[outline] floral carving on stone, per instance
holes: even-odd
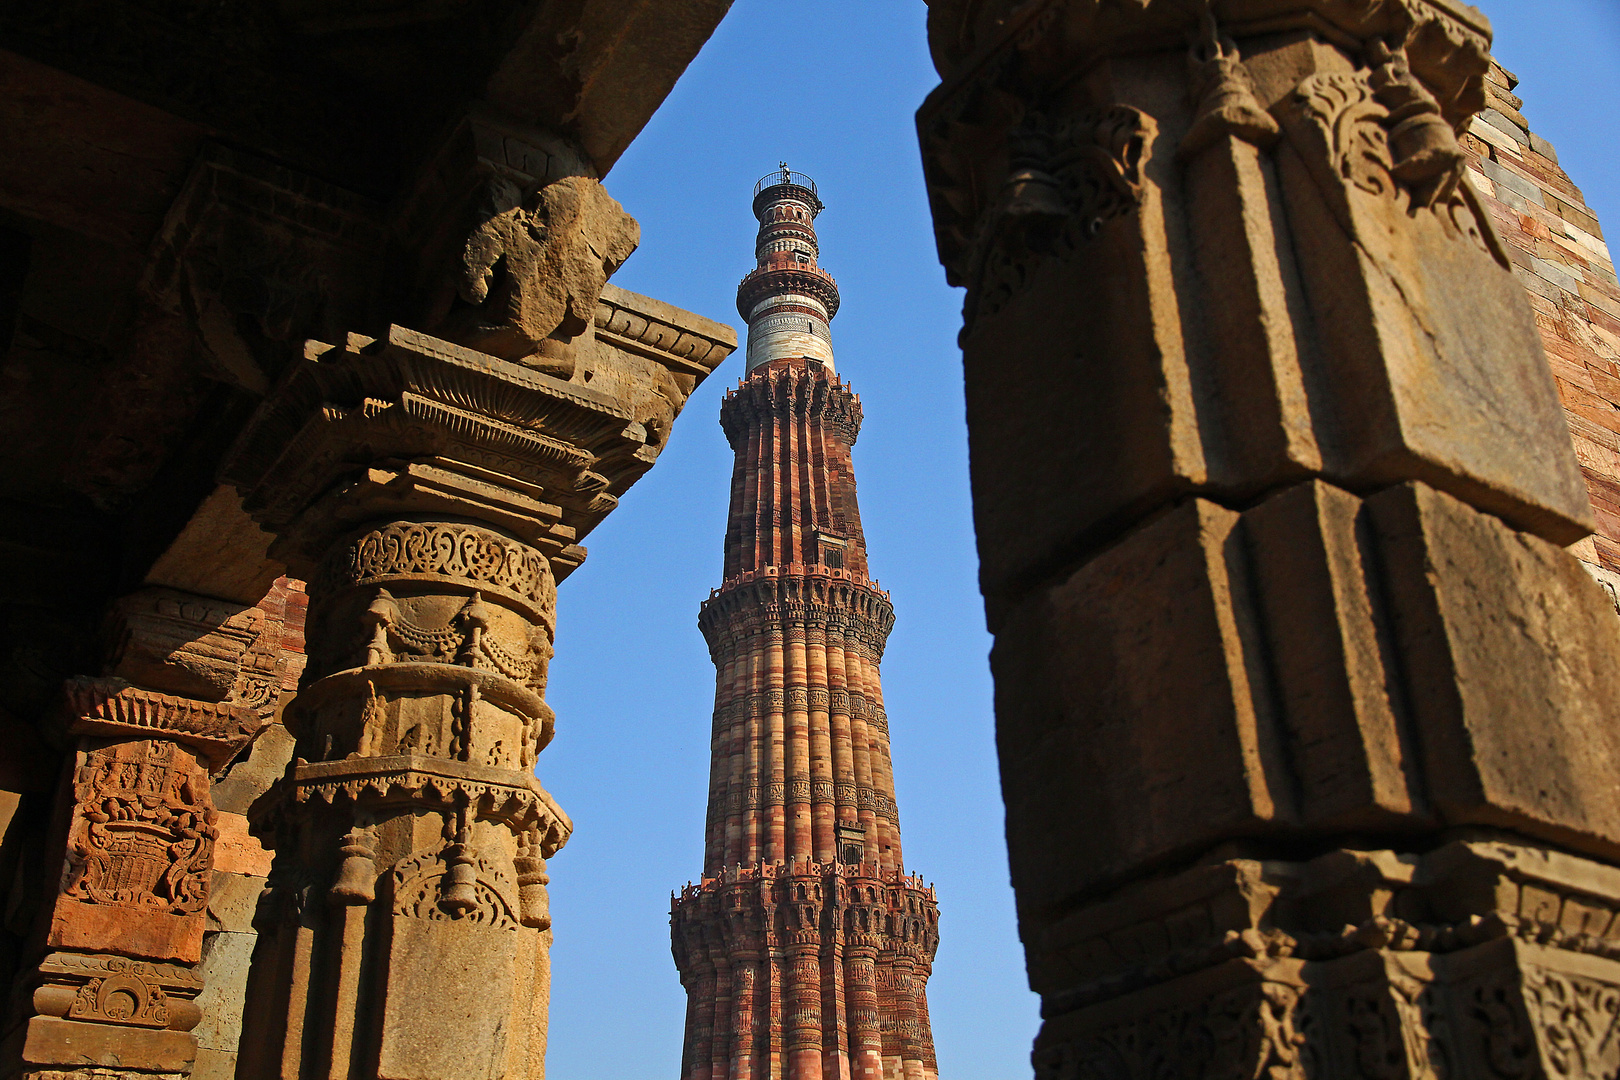
[[[70,842],[67,879],[63,891],[67,897],[95,904],[130,905],[181,915],[201,912],[206,902],[214,842],[217,836],[205,775],[186,751],[168,741],[140,740],[90,752],[75,776],[74,789],[79,808]]]
[[[539,608],[549,610],[555,603],[555,585],[547,559],[532,548],[482,528],[464,525],[396,522],[365,533],[346,546],[331,567],[332,584],[365,585],[403,576],[429,576],[495,587],[520,597]]]
[[[155,981],[155,970],[152,965],[117,957],[106,959],[107,975],[91,979],[80,988],[67,1014],[68,1018],[146,1027],[163,1028],[171,1022],[167,995]]]
[[[1356,231],[1347,200],[1353,192],[1402,203],[1410,216],[1431,209],[1448,234],[1477,246],[1507,269],[1511,264],[1465,174],[1463,155],[1434,98],[1411,73],[1404,54],[1374,42],[1367,48],[1379,66],[1370,72],[1315,74],[1300,82],[1285,113],[1291,138],[1341,224],[1353,235]]]

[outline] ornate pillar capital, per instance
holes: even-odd
[[[297,739],[296,759],[273,796],[256,805],[255,829],[278,851],[259,949],[251,984],[240,1076],[260,1080],[370,1059],[388,1077],[525,1077],[541,1073],[550,924],[547,862],[566,842],[572,823],[533,775],[555,721],[543,698],[556,626],[556,584],[586,557],[580,541],[654,462],[685,396],[734,345],[724,328],[604,283],[633,243],[633,222],[558,149],[513,163],[513,147],[476,124],[468,129],[478,166],[426,202],[449,207],[465,195],[476,219],[457,257],[458,290],[432,318],[456,342],[395,325],[378,338],[350,335],[338,345],[312,341],[242,434],[223,472],[249,514],[277,538],[270,550],[309,582],[308,670],[286,720]],[[491,1023],[470,1026],[450,1015],[458,999],[497,1002]],[[335,971],[335,991],[311,1006],[321,970]],[[370,968],[361,958],[386,949],[386,964]],[[467,959],[447,969],[447,950]]]

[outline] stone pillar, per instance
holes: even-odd
[[[554,718],[542,699],[554,630],[556,579],[584,558],[575,540],[614,506],[613,494],[652,462],[646,429],[623,400],[395,326],[384,341],[352,338],[344,349],[318,345],[244,435],[231,470],[249,509],[280,535],[278,552],[309,579],[308,668],[288,722],[298,739],[297,760],[256,825],[279,854],[261,910],[241,1074],[245,1077],[346,1076],[356,1069],[382,1078],[540,1076],[543,1065],[549,915],[544,862],[564,844],[571,824],[533,777],[537,755],[551,739]]]
[[[845,956],[852,1080],[881,1080],[883,1073],[882,1050],[876,983],[876,967],[877,949],[871,946],[857,946],[847,949]],[[855,919],[870,918],[869,911],[857,907],[851,912]],[[852,930],[848,932],[852,938],[856,931]]]
[[[261,903],[238,1076],[245,1080],[373,1077],[377,1080],[536,1080],[543,1075],[550,947],[547,862],[565,842],[572,825],[534,776],[537,757],[553,736],[553,716],[543,697],[555,628],[556,584],[585,558],[580,541],[654,462],[688,393],[736,343],[725,327],[605,284],[636,243],[637,227],[561,141],[467,124],[405,209],[403,229],[420,241],[429,324],[452,340],[393,325],[379,339],[352,333],[338,345],[311,341],[242,434],[223,471],[248,513],[276,538],[270,553],[308,583],[307,669],[285,720],[297,740],[294,762],[275,790],[255,805],[254,827],[277,856]]]
[[[1620,1068],[1611,1004],[1620,982],[1609,926],[1620,903],[1619,756],[1620,630],[1604,597],[1564,548],[1591,532],[1591,515],[1531,314],[1489,217],[1468,181],[1456,134],[1483,105],[1489,27],[1474,9],[1437,0],[1382,4],[1224,0],[1207,5],[932,0],[929,38],[944,81],[918,114],[940,254],[952,281],[966,287],[963,345],[982,589],[996,643],[997,721],[1012,873],[1032,984],[1044,997],[1035,1071],[1052,1080],[1107,1076],[1590,1076]]]
[[[787,952],[787,986],[785,996],[786,1079],[791,1080],[822,1080],[822,1021],[819,940],[789,945]],[[792,907],[789,920],[797,919],[803,907]],[[810,931],[800,931],[799,938],[810,937]],[[820,912],[819,905],[811,911]]]
[[[57,731],[70,748],[46,855],[53,893],[33,938],[32,977],[18,981],[10,1057],[27,1077],[183,1076],[190,1073],[199,1049],[194,1030],[202,1019],[204,941],[216,863],[235,870],[253,843],[238,826],[242,818],[216,812],[209,785],[270,720],[275,708],[277,643],[262,610],[155,587],[118,600],[109,618],[106,674],[72,680],[66,687]]]

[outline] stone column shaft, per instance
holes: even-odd
[[[535,282],[501,278],[520,325],[469,324],[470,309],[447,316],[446,326],[515,358],[490,355],[395,325],[381,341],[352,334],[341,348],[314,342],[242,436],[225,471],[249,513],[278,537],[273,552],[309,582],[308,668],[287,720],[298,741],[294,763],[272,794],[255,804],[257,833],[278,853],[257,921],[260,932],[249,989],[241,1080],[496,1080],[543,1076],[551,939],[546,867],[572,826],[533,776],[538,754],[551,739],[553,718],[543,696],[555,629],[555,583],[585,557],[576,543],[651,464],[685,393],[708,368],[636,342],[638,320],[666,341],[668,309],[591,281],[591,259],[609,265],[627,219],[593,182],[576,177],[542,189],[535,214],[562,214],[560,199],[583,214],[571,227],[552,217],[547,244],[583,248],[558,287],[600,320],[589,332],[523,352],[542,309],[522,298]],[[507,274],[560,272],[527,249]],[[613,394],[549,373],[594,372]],[[507,240],[475,230],[472,259]],[[703,352],[716,363],[728,350],[718,341]]]
[[[967,288],[962,336],[980,578],[995,644],[997,735],[1021,934],[1044,1019],[1033,1061],[1042,1080],[1103,1076],[1565,1076],[1602,1074],[1620,1054],[1575,1037],[1620,989],[1620,971],[1581,913],[1620,909],[1620,801],[1607,762],[1620,756],[1610,705],[1620,691],[1620,641],[1611,606],[1565,548],[1591,531],[1590,510],[1533,319],[1489,215],[1467,179],[1457,134],[1483,106],[1490,28],[1476,9],[1435,0],[1386,5],[1309,0],[1284,8],[1254,0],[1192,5],[930,0],[930,44],[943,80],[917,115],[940,255],[950,280]]]

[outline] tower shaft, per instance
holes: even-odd
[[[861,404],[834,373],[829,325],[839,306],[836,284],[819,266],[813,219],[822,206],[809,179],[783,171],[760,182],[753,206],[761,224],[754,269],[739,287],[739,309],[749,321],[748,374],[723,402],[720,421],[735,454],[722,584],[702,607],[698,621],[718,670],[703,876],[672,903],[672,947],[689,998],[682,1080],[933,1080],[937,1076],[925,991],[938,938],[934,891],[904,869],[879,666],[894,614],[889,598],[869,577],[851,456],[861,421]]]

